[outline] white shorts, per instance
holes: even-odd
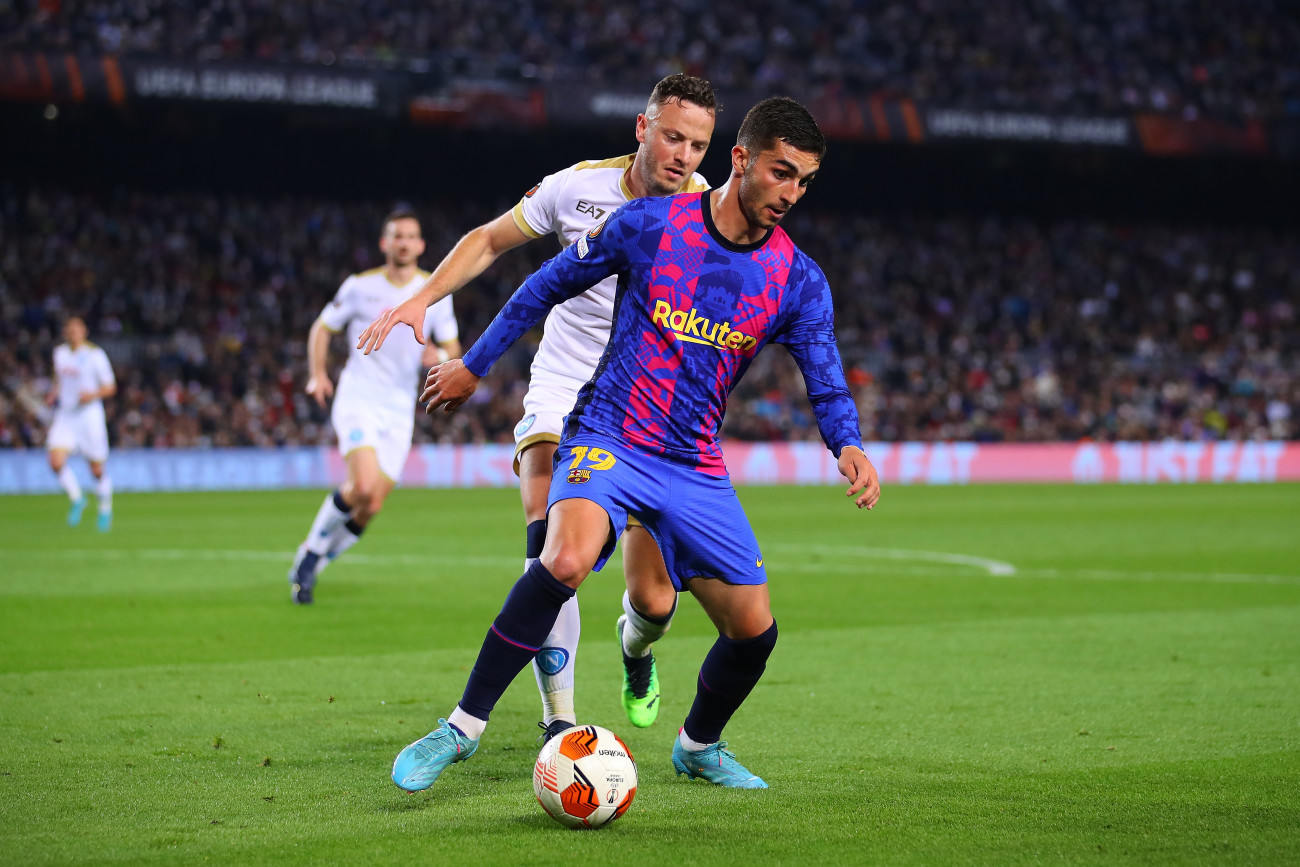
[[[382,473],[391,481],[397,482],[400,478],[412,445],[414,422],[413,410],[404,416],[370,406],[359,405],[353,401],[336,399],[332,407],[331,418],[340,451],[344,457],[357,449],[369,448],[374,450]]]
[[[88,460],[96,463],[106,461],[109,454],[109,441],[105,418],[102,412],[94,413],[81,411],[72,413],[56,413],[48,432],[46,447],[49,451],[57,450],[80,454]]]
[[[516,447],[514,457],[514,470],[518,474],[520,457],[526,449],[539,442],[559,443],[566,418],[576,402],[578,391],[586,381],[540,369],[534,364],[528,390],[523,401],[525,415],[514,428]]]

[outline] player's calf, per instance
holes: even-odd
[[[777,626],[774,620],[767,630],[752,639],[736,640],[720,635],[703,662],[698,679],[696,698],[683,726],[688,737],[699,744],[712,745],[719,741],[723,729],[760,679],[777,640]]]
[[[640,611],[633,604],[629,593],[625,592],[623,600],[625,614],[617,619],[616,624],[624,670],[624,676],[621,697],[622,705],[630,722],[637,727],[648,727],[656,720],[660,705],[660,690],[655,659],[650,646],[669,630],[675,608],[675,601],[665,617],[652,617]]]

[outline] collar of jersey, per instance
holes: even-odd
[[[765,245],[771,236],[775,228],[770,229],[756,242],[746,245],[736,244],[725,237],[716,227],[711,214],[711,207],[708,196],[711,191],[707,190],[699,194],[698,193],[702,218],[708,232],[717,243],[728,251],[739,253],[753,253]]]

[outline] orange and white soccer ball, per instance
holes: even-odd
[[[569,729],[549,740],[542,749],[535,766],[533,778],[535,793],[544,810],[554,819],[567,826],[577,828],[596,828],[613,821],[625,813],[635,798],[638,777],[634,758],[624,742],[611,731],[594,724]]]

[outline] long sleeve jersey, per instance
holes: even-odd
[[[534,326],[550,308],[612,274],[619,275],[611,338],[591,379],[582,389],[565,425],[565,440],[585,431],[611,437],[629,447],[717,476],[727,475],[718,436],[730,392],[762,348],[771,341],[788,347],[804,378],[822,438],[837,457],[844,446],[861,446],[859,419],[846,382],[835,340],[829,283],[817,265],[778,226],[753,245],[738,245],[727,240],[713,225],[707,192],[631,201],[548,262],[524,282],[463,359],[471,372],[481,377],[512,343]]]

